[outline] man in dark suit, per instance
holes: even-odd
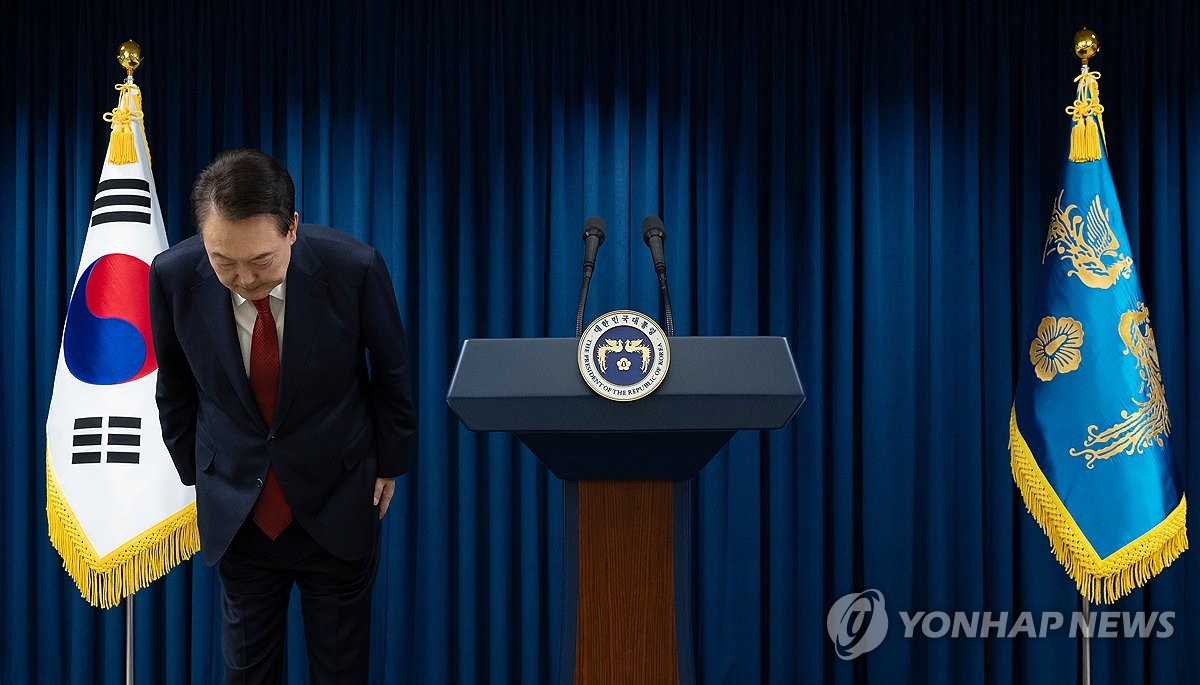
[[[298,223],[292,178],[276,160],[256,150],[238,150],[221,154],[197,179],[191,198],[198,234],[161,253],[152,263],[149,286],[154,348],[159,367],[157,394],[163,437],[183,483],[195,485],[202,556],[208,565],[217,565],[222,585],[222,644],[227,682],[278,682],[282,675],[287,602],[293,584],[300,588],[312,682],[367,682],[371,590],[378,567],[381,520],[392,498],[396,477],[407,471],[415,420],[404,331],[388,271],[377,250],[333,229]]]

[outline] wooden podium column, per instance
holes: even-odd
[[[574,681],[577,685],[619,683],[667,684],[679,682],[679,659],[677,651],[674,581],[672,480],[629,480],[621,481],[585,480],[578,483],[579,512],[578,605]]]

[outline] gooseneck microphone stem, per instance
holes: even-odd
[[[587,298],[591,279],[599,246],[604,242],[606,224],[600,217],[594,216],[587,219],[584,226],[583,239],[585,246],[583,264],[583,271],[581,291],[576,320],[576,337],[582,337],[583,322]]]
[[[658,274],[660,297],[663,305],[664,315],[664,323],[667,336],[674,336],[674,327],[671,303],[665,271]]]
[[[665,260],[663,244],[665,240],[665,230],[661,219],[654,215],[649,215],[642,221],[643,239],[651,251],[654,267],[659,283],[661,305],[663,310],[665,328],[668,336],[674,336],[674,328],[672,310],[667,282]]]
[[[575,334],[577,338],[582,336],[584,314],[591,277],[591,269],[585,269],[582,281],[581,291],[576,320]]]

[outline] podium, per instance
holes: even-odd
[[[615,402],[597,395],[584,382],[578,368],[576,338],[504,339],[469,339],[464,342],[446,400],[468,430],[511,432],[553,473],[564,481],[564,613],[560,683],[694,683],[690,607],[691,490],[688,483],[739,430],[778,430],[790,420],[805,398],[787,341],[779,337],[672,337],[670,371],[653,394],[633,402]]]

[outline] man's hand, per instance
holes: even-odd
[[[377,478],[374,490],[374,504],[379,507],[379,518],[382,519],[386,513],[393,497],[395,486],[395,478]]]

